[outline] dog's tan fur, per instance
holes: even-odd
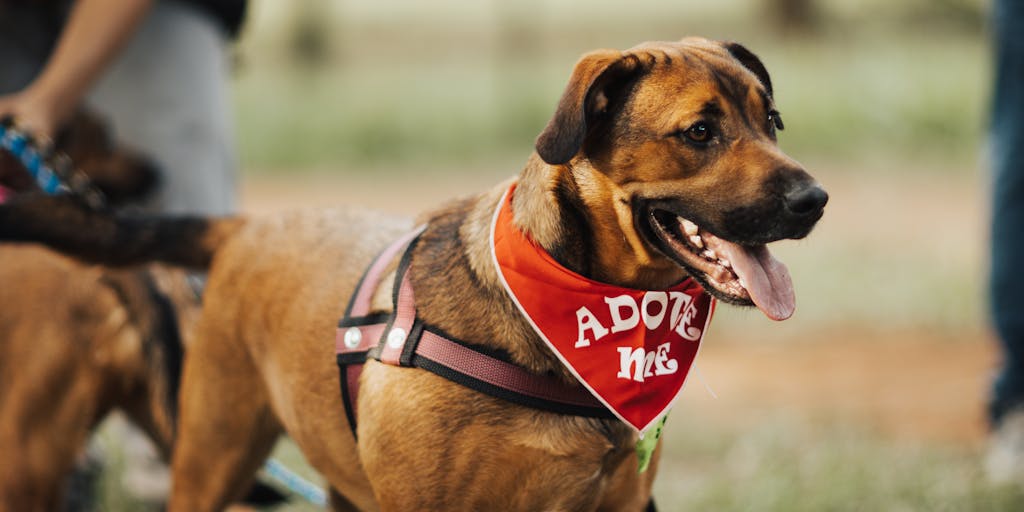
[[[172,356],[156,337],[168,335],[160,330],[160,312],[151,295],[157,289],[175,304],[183,328],[195,324],[201,306],[185,283],[180,270],[154,268],[152,274],[141,271],[111,270],[82,264],[42,248],[0,245],[0,281],[8,292],[0,309],[0,449],[4,462],[0,467],[0,511],[57,510],[62,501],[62,485],[93,429],[111,410],[121,409],[156,442],[163,455],[169,458],[173,427],[168,396],[171,376],[167,375],[164,358]]]
[[[647,472],[638,474],[634,446],[637,436],[623,423],[542,412],[487,396],[425,371],[367,362],[363,372],[358,407],[358,445],[349,430],[340,398],[332,341],[334,326],[367,263],[390,241],[412,226],[411,222],[351,211],[299,213],[262,220],[210,221],[200,230],[195,219],[132,222],[65,207],[51,201],[0,212],[0,237],[39,240],[98,261],[132,228],[144,238],[120,263],[158,259],[196,264],[213,258],[204,312],[184,369],[179,437],[173,460],[172,511],[218,510],[242,489],[282,431],[287,432],[330,485],[335,510],[496,510],[631,511],[648,506],[659,453]],[[775,146],[771,82],[759,60],[739,45],[689,38],[677,43],[649,43],[624,52],[605,50],[585,55],[575,67],[567,89],[519,179],[512,205],[515,223],[565,267],[594,280],[640,289],[662,289],[687,277],[687,271],[643,232],[650,203],[669,201],[715,234],[748,245],[805,236],[818,219],[827,196],[800,167]],[[497,201],[510,182],[422,217],[428,226],[414,252],[409,271],[421,319],[455,338],[500,352],[530,371],[576,382],[520,315],[500,284],[491,262],[488,232]],[[782,207],[792,188],[816,192],[797,216]],[[714,144],[693,143],[689,128],[702,118],[715,127]],[[191,255],[168,252],[153,233],[160,232],[195,249]],[[46,216],[56,209],[73,230],[29,219]],[[374,300],[376,309],[389,310],[389,286],[383,284]],[[89,240],[76,234],[87,225],[100,234]],[[722,296],[729,301],[750,304],[744,297]]]

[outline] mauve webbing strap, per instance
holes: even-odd
[[[416,310],[410,277],[410,272],[406,270],[401,281],[395,314],[392,321],[390,330],[386,335],[386,340],[381,349],[380,360],[385,363],[396,365],[401,365],[401,358],[406,342],[416,318]]]
[[[349,316],[354,317],[365,316],[369,312],[372,298],[377,289],[383,273],[396,254],[424,230],[426,226],[422,226],[402,236],[385,249],[377,258],[368,270],[354,300]]]
[[[340,327],[336,329],[335,351],[338,356],[342,382],[342,398],[353,435],[356,436],[356,420],[361,374],[363,370],[367,351],[378,344],[386,325],[382,323]],[[371,264],[361,280],[342,323],[353,318],[366,317],[369,313],[373,296],[378,288],[384,271],[397,254],[422,232],[425,226],[421,226],[397,239],[381,252]],[[356,353],[359,362],[341,363],[341,358]]]
[[[351,327],[344,327],[336,329],[336,337],[335,344],[336,354],[342,354],[358,352],[364,352],[377,344],[385,328],[385,324],[371,324]],[[359,344],[353,347],[348,347],[345,343],[345,337],[347,333],[354,329],[360,333],[360,340]]]
[[[361,374],[365,364],[345,365],[343,378],[346,379],[347,391],[351,401],[350,406],[354,415],[358,408],[358,400]],[[350,425],[355,433],[355,424]]]
[[[551,377],[531,373],[521,367],[494,358],[424,329],[415,350],[417,354],[465,375],[515,393],[540,399],[588,407],[604,408],[602,404],[583,388],[570,387]],[[405,271],[399,291],[398,308],[392,327],[404,329],[403,333],[409,333],[416,316],[414,292],[409,276],[411,272]],[[404,345],[393,346],[387,342],[381,353],[381,361],[391,364],[398,364]]]
[[[523,368],[489,356],[429,331],[424,331],[415,352],[421,356],[466,375],[504,389],[535,398],[585,407],[603,408],[603,405],[582,387],[572,388],[553,378],[528,372]]]

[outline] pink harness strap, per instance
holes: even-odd
[[[346,329],[339,328],[336,338],[336,352],[338,356],[353,354],[365,361],[367,351],[378,342],[385,328],[385,324],[375,324],[361,327],[350,327]],[[347,410],[351,409],[350,421],[354,429],[354,422],[356,401],[359,394],[360,377],[364,366],[360,364],[347,364],[341,367],[343,382],[342,391],[343,397],[346,401],[345,405]],[[353,332],[349,336],[359,336],[358,345],[350,348],[345,345],[344,338],[346,332]]]
[[[446,365],[466,375],[495,386],[538,399],[560,402],[585,407],[595,407],[600,404],[581,387],[571,388],[551,377],[531,373],[520,367],[495,358],[490,357],[458,343],[428,331],[422,335],[415,353],[429,360]]]
[[[373,323],[372,317],[368,317],[370,310],[372,298],[379,286],[385,270],[394,257],[425,229],[424,225],[400,237],[381,252],[370,265],[362,278],[336,331],[335,344],[336,359],[341,373],[341,391],[346,414],[354,435],[356,424],[356,410],[361,375],[369,348],[377,346],[386,326],[386,323]],[[357,320],[354,325],[347,325],[353,319]],[[358,325],[360,320],[364,320],[363,325]]]
[[[393,258],[424,230],[426,226],[420,226],[399,238],[386,248],[373,262],[362,279],[350,308],[346,316],[355,317],[366,316],[369,312],[372,298],[378,287],[384,271]]]
[[[371,357],[387,364],[421,368],[480,392],[526,406],[552,412],[610,419],[615,417],[582,386],[570,386],[551,376],[534,374],[512,363],[484,353],[458,341],[450,339],[417,318],[414,294],[407,266],[411,256],[411,245],[424,228],[422,227],[398,239],[381,253],[369,267],[338,326],[335,339],[336,357],[341,373],[341,389],[346,412],[354,435],[356,431],[356,415],[360,376],[366,359]],[[370,315],[370,301],[380,283],[384,270],[401,249],[408,247],[396,273],[396,278],[401,280],[394,302],[394,311],[387,320]]]
[[[394,365],[401,365],[400,359],[416,318],[415,303],[409,273],[405,272],[402,278],[395,313],[384,343],[381,347],[379,358],[381,362]]]

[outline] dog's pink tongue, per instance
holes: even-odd
[[[746,247],[719,239],[720,249],[731,263],[734,271],[741,280],[756,306],[769,318],[779,321],[787,319],[792,315],[795,309],[795,294],[790,275],[786,266],[773,257],[765,245]]]

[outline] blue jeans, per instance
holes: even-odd
[[[1002,348],[1004,364],[994,383],[990,411],[992,421],[997,422],[1006,411],[1016,407],[1024,407],[1024,3],[1017,0],[996,0],[994,4],[995,50],[995,74],[991,142],[993,168],[991,246],[991,272],[989,286],[992,320]]]

